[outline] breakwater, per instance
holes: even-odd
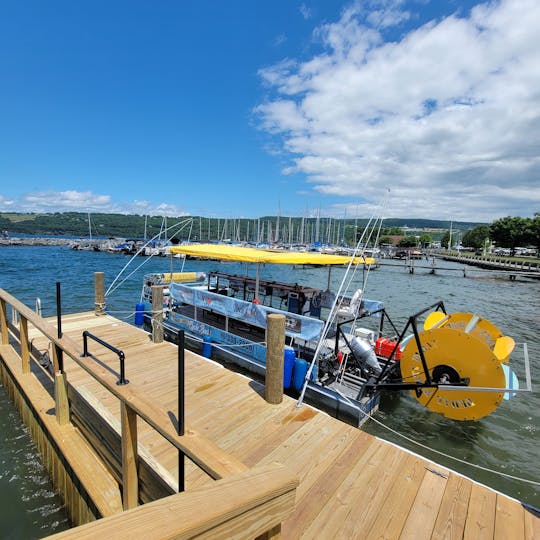
[[[0,238],[0,246],[20,246],[24,247],[41,246],[71,246],[79,242],[80,240],[69,238],[47,237],[8,237],[6,238]]]
[[[501,258],[485,257],[473,257],[438,254],[437,257],[446,261],[457,263],[465,265],[473,266],[487,270],[498,271],[502,271],[506,273],[513,279],[517,276],[527,277],[536,279],[540,279],[540,263],[537,261]]]

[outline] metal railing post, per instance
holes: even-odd
[[[178,355],[178,435],[183,436],[185,432],[185,338],[183,330],[179,330],[177,339]],[[182,493],[185,489],[185,454],[180,449],[178,452],[178,491]]]

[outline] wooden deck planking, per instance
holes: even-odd
[[[495,527],[494,540],[501,540],[513,537],[518,538],[523,538],[525,533],[524,527],[523,508],[520,504],[513,500],[507,498],[503,496],[497,495],[496,504]]]
[[[448,480],[435,525],[432,537],[435,540],[455,540],[462,539],[465,526],[465,522],[471,489],[471,482],[461,477],[451,473]]]
[[[410,512],[426,471],[424,461],[416,456],[408,454],[403,464],[396,472],[393,484],[386,498],[379,508],[379,512],[366,537],[368,539],[392,539],[399,538],[401,532]]]
[[[427,470],[425,474],[400,536],[400,539],[407,540],[419,540],[431,538],[432,534],[447,482],[447,478]]]
[[[363,495],[370,486],[377,483],[381,468],[385,467],[386,459],[395,450],[388,445],[375,441],[358,460],[354,462],[348,474],[335,492],[329,504],[322,508],[315,520],[304,529],[301,538],[344,538],[351,537],[344,534],[343,529],[350,525],[347,520],[356,520],[355,503],[363,499]]]
[[[513,538],[537,538],[539,519],[524,510],[520,504],[451,472],[447,478],[429,471],[426,467],[447,473],[443,468],[388,444],[309,407],[296,408],[294,400],[286,397],[280,405],[269,405],[264,400],[264,390],[261,385],[186,351],[186,420],[189,425],[250,467],[277,461],[284,463],[300,478],[295,512],[283,525],[283,538],[475,538],[506,538],[510,530]],[[123,350],[126,355],[126,375],[133,390],[142,393],[176,415],[177,348],[168,343],[151,344],[146,333],[108,316],[98,317],[88,313],[65,316],[62,323],[63,332],[82,345],[82,330],[88,330]],[[170,444],[139,420],[139,443],[176,478],[178,453]],[[69,383],[75,387],[83,386],[118,419],[120,414],[118,402],[83,370],[68,358],[65,362]],[[90,352],[113,371],[119,372],[119,358],[96,343],[90,343]],[[212,481],[189,461],[186,466],[186,489],[193,489]],[[42,350],[48,345],[29,328],[35,345]]]
[[[493,539],[494,535],[496,514],[496,493],[474,483],[471,489],[471,493],[464,535],[464,539],[475,540]]]

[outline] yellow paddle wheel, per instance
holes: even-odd
[[[491,413],[500,405],[509,389],[518,387],[516,377],[507,365],[515,344],[513,339],[505,335],[489,321],[470,313],[457,313],[449,314],[439,311],[434,311],[427,316],[422,332],[416,327],[416,318],[412,318],[413,335],[404,346],[400,363],[402,382],[419,402],[430,410],[456,420],[477,420]]]

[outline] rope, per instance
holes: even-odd
[[[360,409],[359,409],[361,413],[368,417],[374,422],[385,429],[415,445],[419,446],[429,451],[449,459],[469,466],[487,472],[507,478],[529,484],[534,485],[540,485],[540,482],[515,476],[499,471],[494,470],[480,465],[468,462],[464,460],[429,447],[401,433],[386,425],[372,416],[368,413]]]
[[[154,240],[164,232],[160,229],[160,233],[157,234],[149,240],[135,253],[118,274],[113,281],[105,293],[105,296],[107,296],[115,290],[139,268],[149,260],[153,255],[146,260],[136,269],[128,276],[116,287],[114,286],[119,278],[126,269],[145,248]],[[165,229],[165,233],[173,229],[181,226],[181,228],[174,233],[171,238],[176,234],[182,231],[185,226],[193,219],[191,218],[186,218],[186,219],[175,224]]]
[[[354,264],[354,259],[360,251],[365,260],[364,250],[360,247],[364,241],[364,237],[367,235],[366,246],[376,229],[378,231],[375,235],[378,244],[378,239],[382,224],[382,218],[371,216],[358,242],[350,259],[345,273],[342,279],[329,315],[325,323],[312,360],[307,371],[302,389],[296,405],[299,408],[302,404],[310,377],[322,348],[323,342],[326,338],[331,327],[336,319],[338,309],[340,309],[343,301],[342,292],[348,290],[351,285],[359,265]],[[386,209],[389,198],[389,189],[381,206],[381,212]],[[364,291],[370,269],[368,265],[368,272],[363,284]],[[352,274],[349,279],[348,276],[352,269]],[[380,218],[380,222],[377,229],[377,223]],[[363,297],[363,291],[360,299],[360,301]]]

